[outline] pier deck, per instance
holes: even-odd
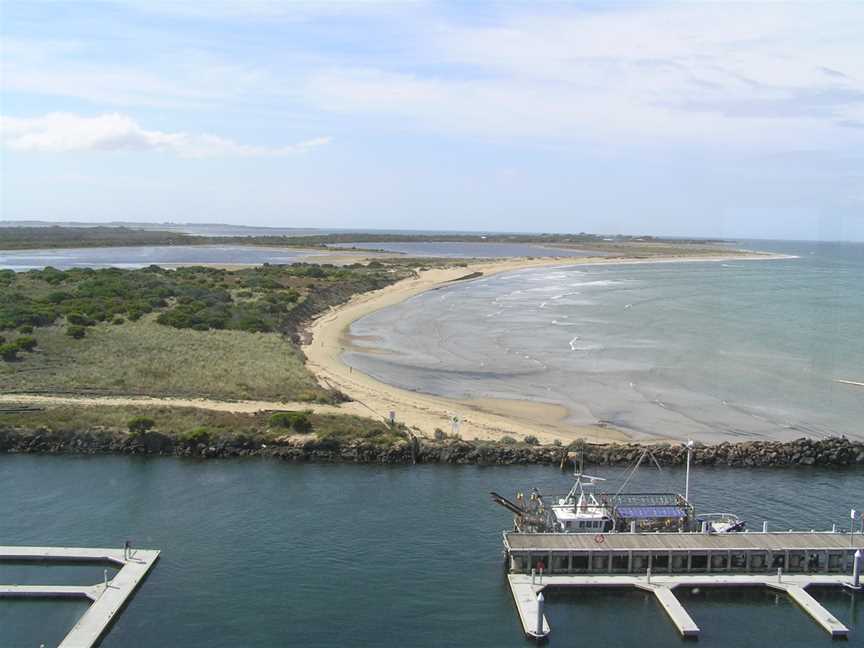
[[[671,575],[656,576],[614,575],[581,576],[569,575],[534,576],[523,574],[509,574],[508,580],[526,635],[533,637],[545,637],[552,630],[544,617],[544,635],[537,635],[537,594],[547,588],[594,587],[635,587],[652,593],[683,637],[697,637],[701,631],[672,591],[677,587],[766,587],[784,592],[824,629],[833,637],[846,637],[850,631],[804,589],[809,586],[843,586],[849,582],[849,576],[832,574],[781,575],[779,579],[776,575]]]
[[[539,633],[537,594],[547,587],[634,587],[651,592],[683,637],[697,637],[701,631],[672,591],[678,586],[709,587],[766,587],[783,592],[833,637],[846,637],[850,631],[806,591],[807,586],[850,586],[857,551],[864,550],[864,533],[813,532],[751,532],[720,534],[696,533],[530,533],[504,532],[504,542],[508,563],[508,579],[526,636],[542,638],[550,632],[547,619],[543,618],[543,631]]]
[[[132,594],[158,559],[160,551],[135,549],[125,558],[123,549],[98,548],[30,547],[0,547],[0,561],[37,561],[111,563],[122,567],[107,584],[101,583],[90,586],[13,585],[0,585],[0,597],[56,597],[77,596],[89,598],[93,603],[60,644],[58,648],[90,648],[98,642]]]

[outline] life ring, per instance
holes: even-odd
[[[605,540],[605,536],[602,534],[596,534],[594,537],[594,541],[598,544],[602,544]]]

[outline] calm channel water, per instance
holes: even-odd
[[[102,644],[106,648],[169,646],[224,648],[255,646],[526,646],[504,578],[500,533],[511,521],[508,513],[489,502],[489,490],[509,494],[535,485],[549,493],[568,489],[568,477],[549,467],[295,465],[265,460],[194,461],[165,458],[0,456],[0,535],[2,543],[120,547],[128,537],[135,545],[162,549],[162,558]],[[701,469],[694,473],[693,499],[701,509],[733,509],[759,527],[763,518],[776,527],[830,527],[832,522],[846,524],[850,507],[864,508],[864,474],[859,470],[796,469],[748,470]],[[781,646],[796,648],[833,645],[827,635],[781,596],[759,591],[704,591],[679,593],[703,632],[699,647]],[[551,595],[548,613],[553,632],[549,646],[636,646],[654,648],[682,644],[655,601],[634,591]],[[77,603],[0,601],[0,646],[13,648],[55,644],[84,608]],[[855,602],[846,592],[830,591],[818,595],[854,632],[848,645],[864,645],[864,598]],[[641,471],[632,489],[682,489],[681,471]],[[45,567],[2,566],[0,581],[46,582]],[[616,488],[624,469],[594,469]],[[61,578],[93,582],[92,573],[65,571]]]

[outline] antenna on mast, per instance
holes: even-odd
[[[689,494],[690,472],[690,468],[692,452],[694,445],[694,441],[688,439],[685,445],[686,451],[687,452],[686,459],[685,482],[685,492],[684,497],[689,503]]]

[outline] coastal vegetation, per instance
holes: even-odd
[[[0,390],[21,392],[94,393],[322,402],[339,402],[340,394],[320,386],[306,369],[297,344],[302,322],[329,307],[349,299],[354,294],[386,286],[415,272],[408,262],[376,263],[373,267],[358,265],[345,267],[305,264],[259,267],[233,271],[214,268],[192,267],[169,270],[153,267],[138,270],[104,269],[41,270],[22,273],[0,272],[0,335],[5,339],[0,350]]]
[[[428,242],[483,243],[513,243],[594,250],[609,255],[644,257],[733,253],[727,242],[703,239],[667,239],[642,235],[605,235],[586,233],[565,234],[553,233],[491,233],[487,234],[441,233],[435,234],[409,233],[354,232],[301,234],[288,236],[280,235],[261,235],[257,233],[247,236],[214,236],[194,235],[172,230],[138,229],[128,226],[110,227],[62,226],[40,227],[15,226],[0,228],[0,249],[13,250],[74,247],[102,247],[156,245],[238,245],[307,248],[326,248],[333,245],[354,245],[359,249],[374,248],[374,243],[424,243]]]
[[[0,453],[89,454],[107,453],[192,456],[204,458],[251,456],[279,458],[285,460],[366,463],[543,464],[570,471],[581,458],[588,465],[631,465],[646,450],[644,444],[597,444],[576,442],[567,446],[556,444],[538,445],[507,439],[496,441],[471,441],[448,435],[436,435],[436,439],[410,437],[402,426],[391,426],[385,421],[347,415],[306,415],[310,428],[305,433],[270,423],[276,412],[240,413],[216,411],[188,407],[146,406],[98,406],[60,405],[35,408],[30,405],[6,403],[0,421]],[[864,442],[845,438],[801,439],[790,441],[751,441],[710,445],[697,444],[693,452],[694,464],[729,467],[864,466]],[[661,444],[650,446],[653,457],[662,465],[684,465],[687,451],[682,444]]]
[[[264,446],[296,445],[335,449],[356,442],[382,447],[391,447],[406,443],[404,427],[390,425],[384,421],[342,414],[315,414],[310,411],[259,412],[251,413],[217,411],[190,407],[148,406],[99,406],[61,405],[41,407],[7,405],[3,407],[0,419],[0,435],[19,435],[65,439],[84,437],[91,434],[98,438],[108,438],[120,443],[144,442],[151,447],[164,445],[184,447],[201,444],[222,445],[240,443],[252,448]]]
[[[95,247],[196,244],[188,242],[194,237],[182,233],[121,227],[96,226],[92,227],[72,227],[55,225],[42,227],[20,226],[0,228],[0,249],[12,250],[19,249],[50,248]]]

